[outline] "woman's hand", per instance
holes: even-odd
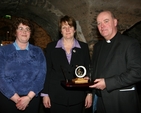
[[[46,108],[50,108],[51,106],[51,104],[49,96],[44,96],[43,99],[43,104],[45,107]]]
[[[92,104],[92,94],[90,93],[88,93],[85,99],[85,108],[90,108]]]
[[[21,110],[25,110],[26,108],[27,106],[28,108],[29,103],[35,95],[36,94],[32,91],[30,91],[27,96],[23,96],[19,98],[17,103],[16,104],[17,109]]]
[[[21,97],[16,93],[10,98],[13,102],[17,103],[19,98]]]
[[[87,80],[91,79],[87,76],[85,77],[83,78]]]
[[[24,96],[18,99],[18,103],[16,103],[16,105],[17,109],[21,110],[25,110],[26,108],[27,106],[28,108],[28,105],[32,98],[28,96]]]

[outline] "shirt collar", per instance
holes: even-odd
[[[116,33],[114,37],[109,40],[106,40],[107,43],[113,43],[115,39],[116,38],[118,33]]]
[[[17,43],[16,44],[16,40],[13,44],[15,46],[16,50],[21,50]],[[24,50],[29,50],[29,44],[28,42],[26,49]]]
[[[57,42],[57,44],[55,48],[63,48],[64,49],[62,38]],[[72,48],[77,47],[77,48],[81,48],[80,44],[79,43],[75,38],[74,40],[74,44]]]

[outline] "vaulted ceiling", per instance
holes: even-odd
[[[78,22],[80,28],[79,28],[82,37],[83,35],[89,45],[97,41],[97,37],[96,32],[97,32],[95,20],[96,20],[96,15],[102,10],[109,10],[113,11],[116,16],[119,20],[119,31],[123,32],[133,26],[138,22],[141,21],[141,0],[1,0],[0,3],[0,17],[2,18],[6,16],[4,15],[9,15],[18,17],[19,16],[24,18],[25,17],[31,19],[36,26],[38,33],[35,34],[40,34],[40,32],[43,32],[42,35],[39,35],[36,37],[41,38],[41,36],[45,37],[44,39],[36,39],[36,42],[41,41],[45,42],[41,44],[45,45],[42,47],[44,48],[46,44],[46,43],[45,38],[50,38],[52,40],[56,40],[58,37],[58,22],[59,18],[63,15],[69,15],[75,18]],[[4,26],[0,26],[0,30],[3,29]],[[46,40],[50,41],[49,39]]]

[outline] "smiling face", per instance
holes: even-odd
[[[97,26],[100,33],[106,40],[108,40],[112,39],[115,35],[117,31],[117,26],[116,28],[117,24],[117,19],[115,19],[113,15],[112,16],[111,12],[107,11],[103,11],[105,12],[101,12],[97,17]]]
[[[16,30],[16,42],[19,43],[28,43],[30,36],[31,32],[29,26],[25,25],[24,26],[21,22]]]
[[[75,38],[76,34],[76,23],[75,19],[69,16],[66,15],[62,17],[59,22],[59,28],[60,32],[62,35],[64,39],[70,39]]]
[[[74,38],[75,31],[74,27],[69,25],[68,22],[62,22],[61,31],[61,35],[62,33],[63,38],[69,39]]]

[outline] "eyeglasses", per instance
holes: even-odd
[[[18,30],[22,32],[22,31],[29,32],[31,31],[29,27],[28,29],[28,27],[24,29],[23,27],[18,27],[17,30]]]

